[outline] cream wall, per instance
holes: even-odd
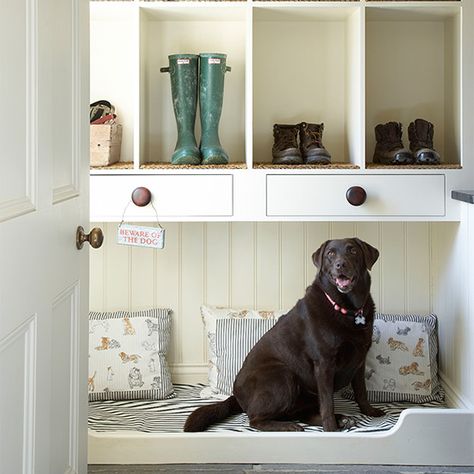
[[[471,366],[466,360],[474,360],[468,342],[473,336],[473,325],[468,316],[467,286],[457,286],[458,281],[468,282],[467,275],[461,276],[465,268],[463,254],[469,226],[447,223],[166,223],[166,245],[164,250],[153,250],[115,245],[117,223],[96,223],[106,232],[103,248],[91,252],[91,309],[100,311],[124,309],[136,310],[157,306],[172,308],[175,314],[170,359],[175,381],[205,381],[207,354],[199,308],[201,304],[247,307],[262,309],[290,308],[303,293],[316,274],[310,257],[325,239],[358,236],[378,248],[382,254],[372,271],[372,292],[378,311],[404,313],[426,313],[433,311],[439,315],[442,347],[441,366],[453,389],[452,396],[462,399],[467,405],[474,400]],[[474,215],[470,225],[474,227]]]

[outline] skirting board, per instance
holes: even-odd
[[[441,382],[445,391],[446,397],[446,402],[448,407],[458,408],[465,409],[474,410],[474,404],[465,397],[459,393],[458,388],[454,387],[449,378],[442,372],[439,373]]]
[[[206,384],[208,380],[208,368],[206,364],[170,364],[170,370],[173,383],[184,383],[189,384],[202,383]]]

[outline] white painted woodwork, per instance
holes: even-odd
[[[166,217],[174,221],[195,221],[198,215],[214,221],[247,221],[298,220],[295,211],[276,217],[267,215],[265,190],[267,174],[292,174],[286,170],[252,170],[253,163],[271,161],[272,127],[274,123],[325,122],[323,141],[335,161],[360,166],[357,170],[326,169],[298,170],[300,174],[319,175],[330,189],[333,185],[333,176],[377,176],[381,187],[392,186],[403,197],[407,175],[437,175],[446,177],[444,212],[437,206],[443,195],[438,195],[432,209],[410,212],[403,206],[383,211],[369,207],[348,217],[332,207],[330,198],[323,214],[306,213],[306,220],[395,220],[459,221],[459,206],[450,200],[450,191],[468,186],[474,166],[468,156],[474,145],[470,131],[473,125],[472,107],[462,105],[473,103],[474,62],[467,46],[474,41],[474,4],[465,0],[456,2],[221,2],[91,2],[91,44],[101,43],[92,53],[93,74],[91,84],[91,100],[110,92],[110,98],[123,113],[124,135],[123,160],[135,162],[131,170],[93,170],[94,188],[108,190],[115,185],[103,175],[123,175],[132,182],[132,176],[176,174],[174,170],[140,170],[140,164],[157,161],[168,161],[175,145],[176,129],[168,74],[159,73],[159,67],[167,65],[167,54],[179,52],[197,53],[218,47],[228,54],[232,72],[226,75],[224,105],[220,128],[221,141],[229,153],[231,162],[247,162],[248,170],[224,170],[233,177],[233,213],[219,216],[202,209],[193,214],[169,212]],[[419,116],[435,123],[434,145],[441,153],[443,163],[462,164],[463,170],[428,169],[414,170],[387,169],[383,171],[365,168],[372,161],[375,124],[391,120],[400,121],[404,127],[403,143],[408,146],[407,126]],[[92,219],[100,221],[115,221],[115,200],[104,201],[99,194],[93,196],[93,203],[102,202],[102,207],[91,206]],[[121,33],[117,43],[123,55],[108,54],[103,39],[118,28]],[[179,175],[222,173],[222,170],[179,170]],[[285,178],[285,188],[291,195],[298,191]],[[199,142],[200,126],[198,117],[196,123],[196,135]],[[148,221],[148,215],[137,216],[137,220]],[[432,199],[432,194],[424,197],[426,202]]]
[[[165,175],[124,177],[126,176],[102,177],[96,180],[93,176],[90,181],[91,207],[96,215],[107,216],[106,220],[121,221],[125,210],[127,220],[142,220],[157,221],[156,212],[159,217],[178,216],[183,220],[207,217],[228,218],[233,216],[233,175],[224,174],[220,175]],[[151,192],[156,213],[152,206],[138,207],[131,203],[131,195],[136,187],[146,186]]]
[[[0,141],[2,145],[0,192],[0,368],[4,381],[0,386],[0,472],[5,473],[42,474],[59,473],[86,473],[86,424],[87,340],[88,274],[88,251],[78,252],[75,246],[75,231],[78,224],[88,227],[88,3],[84,0],[6,0],[0,4],[0,54],[2,58],[2,71],[0,79]]]
[[[122,432],[108,433],[93,432],[89,436],[89,451],[92,462],[97,464],[120,463],[126,464],[193,463],[241,463],[258,464],[262,463],[355,464],[407,465],[400,470],[409,470],[411,465],[430,465],[469,466],[474,464],[472,425],[474,418],[472,410],[410,409],[403,411],[397,424],[392,431],[379,433],[278,433],[272,432],[234,433],[175,433],[171,434],[127,433]],[[456,436],[462,432],[464,437]]]
[[[0,222],[33,211],[37,206],[36,182],[37,147],[38,133],[36,120],[38,95],[37,88],[37,43],[38,39],[37,16],[34,1],[19,3],[13,0],[2,2],[0,20],[0,32],[15,32],[16,41],[1,41],[0,54],[4,63],[9,65],[2,72],[0,84],[0,92],[4,106],[5,113],[0,114],[0,142],[2,146],[3,167],[0,179]]]
[[[289,174],[285,175],[267,175],[267,215],[275,217],[296,216],[302,217],[321,216],[365,216],[378,217],[391,216],[423,217],[432,216],[445,216],[445,180],[443,175],[403,175],[403,177],[390,175],[386,176],[323,176]],[[346,200],[346,191],[353,186],[360,186],[364,188],[367,194],[367,201],[360,206],[353,206]],[[290,188],[291,192],[284,192],[285,188]]]
[[[290,173],[286,170],[255,170],[248,174],[250,170],[192,170],[165,172],[124,175],[120,174],[112,175],[100,174],[91,176],[91,198],[90,207],[91,219],[97,221],[119,221],[132,192],[138,186],[146,186],[152,191],[159,215],[170,221],[298,221],[302,219],[309,221],[400,221],[458,221],[460,217],[459,203],[449,198],[452,189],[457,189],[459,170],[444,173],[437,170],[404,173],[399,171],[396,175],[377,172],[335,174],[333,170],[323,170],[317,176],[308,169]],[[347,189],[355,185],[362,185],[368,192],[368,200],[362,207],[350,206],[345,197]],[[152,207],[138,208],[130,205],[126,215],[131,219],[149,222],[156,220]]]

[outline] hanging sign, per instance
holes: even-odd
[[[148,227],[122,223],[118,228],[117,242],[118,244],[135,246],[152,248],[163,249],[164,245],[165,229],[161,227]]]
[[[155,207],[151,201],[149,202],[155,213],[156,217],[157,227],[133,225],[124,223],[127,210],[132,201],[129,201],[124,210],[121,221],[118,227],[117,240],[117,244],[151,248],[160,249],[164,249],[165,237],[165,230],[161,225],[159,221],[158,214]]]

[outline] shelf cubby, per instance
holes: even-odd
[[[401,122],[403,127],[403,143],[409,148],[408,125],[418,117],[434,123],[434,145],[441,156],[442,166],[461,165],[461,82],[460,71],[461,11],[457,5],[430,2],[428,6],[400,4],[393,2],[372,2],[366,9],[365,73],[366,117],[366,162],[370,168],[376,141],[374,129],[377,124],[392,121]]]
[[[117,122],[122,125],[122,141],[120,161],[115,167],[133,168],[135,140],[135,107],[137,92],[135,78],[136,74],[135,67],[136,49],[134,39],[137,33],[135,20],[136,10],[132,3],[124,2],[93,2],[91,6],[90,35],[90,102],[104,99],[109,101],[114,105],[117,116]],[[129,163],[123,166],[123,162]]]
[[[197,54],[205,52],[227,53],[232,71],[227,73],[225,78],[223,107],[220,125],[220,139],[230,158],[230,163],[245,163],[245,93],[246,41],[247,28],[245,3],[233,2],[232,5],[227,4],[195,2],[191,5],[180,3],[141,4],[140,12],[140,125],[139,142],[140,166],[160,166],[169,162],[176,143],[177,132],[172,103],[170,79],[169,74],[160,73],[160,67],[168,66],[168,54],[187,53]],[[196,123],[196,137],[199,143],[200,131],[199,108]]]
[[[360,62],[362,41],[361,34],[361,11],[347,3],[342,7],[335,8],[325,5],[299,3],[293,4],[278,2],[269,6],[260,2],[253,10],[253,163],[272,163],[271,151],[273,142],[272,130],[275,123],[294,124],[304,121],[311,123],[324,123],[323,144],[331,154],[333,164],[359,166],[361,156],[362,116],[360,90],[361,86]]]

